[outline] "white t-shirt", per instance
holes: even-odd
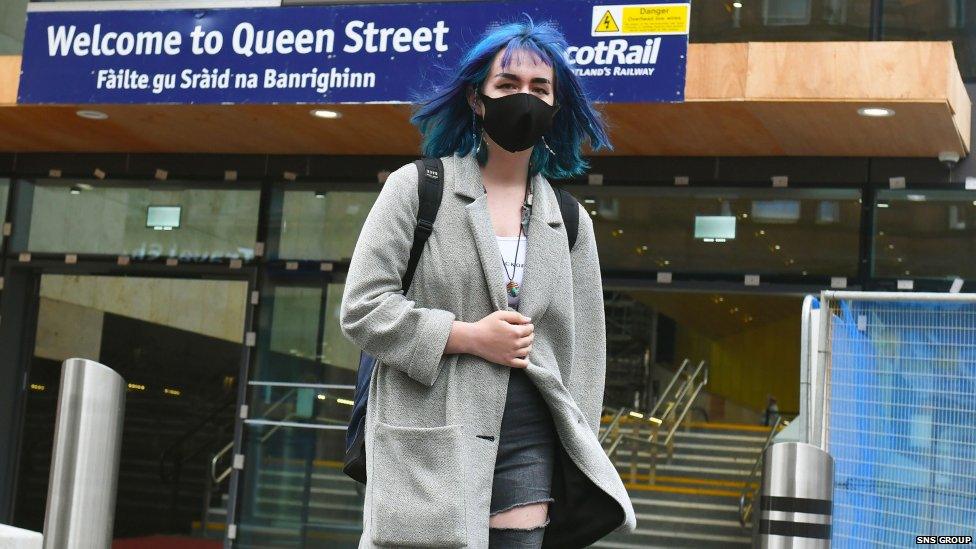
[[[521,292],[521,284],[524,268],[524,264],[527,241],[526,236],[516,237],[504,237],[495,235],[497,240],[500,253],[504,262],[504,266],[499,266],[503,271],[503,279],[505,291],[509,305],[517,309],[521,295],[514,297],[508,293],[507,285],[510,277],[514,274],[512,280],[519,284],[519,288]],[[518,256],[516,257],[516,246]]]

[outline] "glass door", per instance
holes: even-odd
[[[210,480],[210,459],[225,443],[233,439],[240,372],[246,358],[244,342],[248,303],[248,280],[59,273],[39,271],[35,276],[34,329],[29,329],[26,409],[21,441],[14,519],[15,526],[42,531],[62,361],[76,356],[96,361],[116,370],[128,384],[114,526],[116,539],[121,543],[141,543],[152,538],[155,547],[181,547],[189,537],[222,538],[226,512],[221,517],[219,490]]]
[[[248,386],[248,413],[244,423],[244,462],[237,519],[236,547],[357,547],[361,531],[363,497],[362,486],[342,473],[345,434],[351,411],[360,351],[342,336],[338,323],[343,284],[326,281],[295,281],[293,276],[270,277],[266,282],[261,309],[254,367]]]

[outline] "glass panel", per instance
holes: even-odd
[[[291,190],[283,192],[280,241],[276,259],[341,260],[350,258],[367,215],[376,199],[378,192],[349,191],[319,191],[309,190]]]
[[[883,0],[882,33],[882,40],[934,41],[951,40],[960,72],[963,78],[972,78],[976,73],[976,22],[971,2],[955,0]]]
[[[602,266],[609,270],[638,271],[701,272],[729,274],[783,274],[853,276],[857,274],[860,218],[859,191],[808,189],[770,190],[698,189],[570,188],[590,211],[595,227]]]
[[[869,30],[871,0],[761,0],[740,2],[712,1],[692,1],[689,42],[800,41],[823,41],[866,40],[870,39]]]
[[[344,429],[348,424],[351,413],[355,386],[351,384],[314,384],[263,382],[251,381],[251,397],[249,401],[249,417],[253,420],[264,422],[279,422],[293,424],[301,423],[339,426]]]
[[[33,193],[28,249],[32,252],[110,254],[128,254],[135,258],[175,257],[184,262],[216,260],[228,258],[253,259],[260,198],[259,188],[241,189],[185,188],[161,184],[146,187],[44,180],[25,184],[28,193]],[[155,206],[175,207],[162,223],[150,208]]]
[[[329,384],[354,384],[359,363],[360,350],[342,334],[338,321],[344,283],[329,283],[321,286],[273,285],[270,290],[263,292],[264,305],[270,312],[270,326],[260,326],[257,353],[257,365],[253,379],[261,381],[272,381]]]
[[[874,275],[881,277],[934,277],[938,278],[949,277],[976,278],[976,263],[959,259],[976,257],[976,203],[971,192],[957,191],[879,191],[877,200],[875,238],[875,256]]]
[[[20,454],[14,525],[41,532],[43,525],[62,361],[75,356],[95,360],[116,370],[128,384],[114,526],[116,539],[163,534],[190,534],[202,515],[210,457],[233,437],[237,397],[236,382],[240,368],[247,297],[247,281],[63,275],[46,274],[41,277],[37,325],[28,373],[28,392]]]
[[[273,425],[258,425],[248,422],[246,433],[249,466],[243,470],[242,494],[236,546],[244,548],[271,547],[325,547],[343,549],[357,548],[362,529],[363,495],[365,487],[342,473],[341,466],[344,453],[344,429],[326,429]]]

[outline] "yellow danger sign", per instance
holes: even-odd
[[[592,36],[625,35],[656,35],[687,34],[689,29],[690,13],[690,3],[667,3],[660,4],[601,5],[593,7]]]
[[[620,30],[613,16],[609,10],[607,10],[601,19],[594,31],[598,33],[603,32],[619,32]]]

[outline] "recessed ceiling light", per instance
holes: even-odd
[[[324,109],[314,109],[309,112],[313,115],[320,118],[335,119],[342,117],[340,112]]]
[[[734,8],[740,8],[742,7],[742,3],[737,1],[735,2],[732,3],[732,4]]]
[[[104,112],[93,110],[79,110],[75,112],[77,116],[84,118],[96,120],[100,120],[107,119],[108,115]]]
[[[862,116],[871,117],[884,117],[893,116],[896,112],[892,109],[880,107],[863,107],[858,109],[858,114]]]

